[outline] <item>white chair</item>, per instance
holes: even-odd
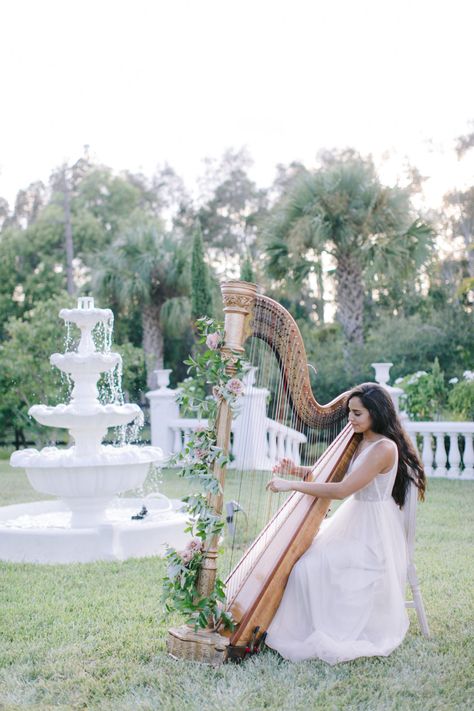
[[[414,484],[410,484],[403,510],[405,534],[406,532],[408,559],[407,577],[412,593],[413,599],[405,602],[406,608],[415,608],[418,619],[422,632],[425,637],[430,637],[430,633],[418,579],[414,562],[414,554],[416,519],[416,513],[418,490]]]

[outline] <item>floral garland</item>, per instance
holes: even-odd
[[[200,491],[184,498],[186,509],[190,516],[187,529],[192,537],[183,552],[170,548],[167,553],[168,569],[163,582],[163,600],[166,612],[177,611],[185,615],[187,622],[196,628],[206,628],[211,623],[214,628],[221,624],[232,629],[233,623],[231,615],[223,610],[225,599],[225,585],[217,575],[214,587],[209,596],[203,598],[198,591],[198,578],[211,538],[222,531],[224,524],[223,515],[217,515],[209,503],[209,498],[221,491],[219,481],[214,475],[214,466],[224,467],[228,462],[228,456],[217,446],[216,433],[216,421],[219,402],[225,399],[234,411],[243,392],[242,377],[249,367],[240,354],[223,352],[224,338],[223,326],[212,319],[202,318],[196,322],[200,344],[206,348],[184,362],[188,365],[188,377],[183,383],[178,396],[178,400],[185,414],[193,413],[199,418],[207,419],[207,426],[198,428],[188,441],[183,451],[174,457],[169,464],[179,466],[178,475],[193,481],[199,485]],[[228,374],[228,366],[231,358],[233,375]]]

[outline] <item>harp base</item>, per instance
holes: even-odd
[[[229,639],[215,632],[208,630],[201,630],[195,631],[194,628],[184,624],[183,626],[169,629],[167,641],[167,648],[168,654],[174,658],[200,662],[211,665],[216,667],[221,665],[227,660],[227,650],[229,643]]]

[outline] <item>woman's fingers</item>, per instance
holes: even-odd
[[[272,469],[272,473],[276,473],[281,474],[283,473],[288,474],[292,472],[295,468],[295,464],[291,459],[287,458],[282,458]]]
[[[271,491],[275,493],[283,492],[288,490],[288,481],[274,477],[266,484],[266,489]]]

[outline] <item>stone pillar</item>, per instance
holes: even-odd
[[[270,461],[268,455],[267,428],[266,424],[267,412],[267,398],[269,391],[264,388],[254,387],[256,368],[251,368],[243,379],[244,387],[244,392],[240,400],[240,410],[234,421],[234,441],[233,452],[235,459],[231,466],[238,469],[259,470],[266,470],[270,468]]]
[[[173,453],[173,432],[170,427],[170,422],[179,417],[179,407],[176,401],[176,391],[168,388],[171,369],[154,371],[157,378],[158,388],[145,394],[150,402],[150,414],[151,442],[153,446],[158,446],[163,450],[163,454],[167,457]]]
[[[375,371],[375,378],[376,382],[386,389],[390,395],[397,413],[401,419],[406,419],[407,417],[406,413],[400,412],[399,399],[404,391],[400,388],[388,385],[390,368],[392,367],[393,363],[372,363],[371,365]]]

